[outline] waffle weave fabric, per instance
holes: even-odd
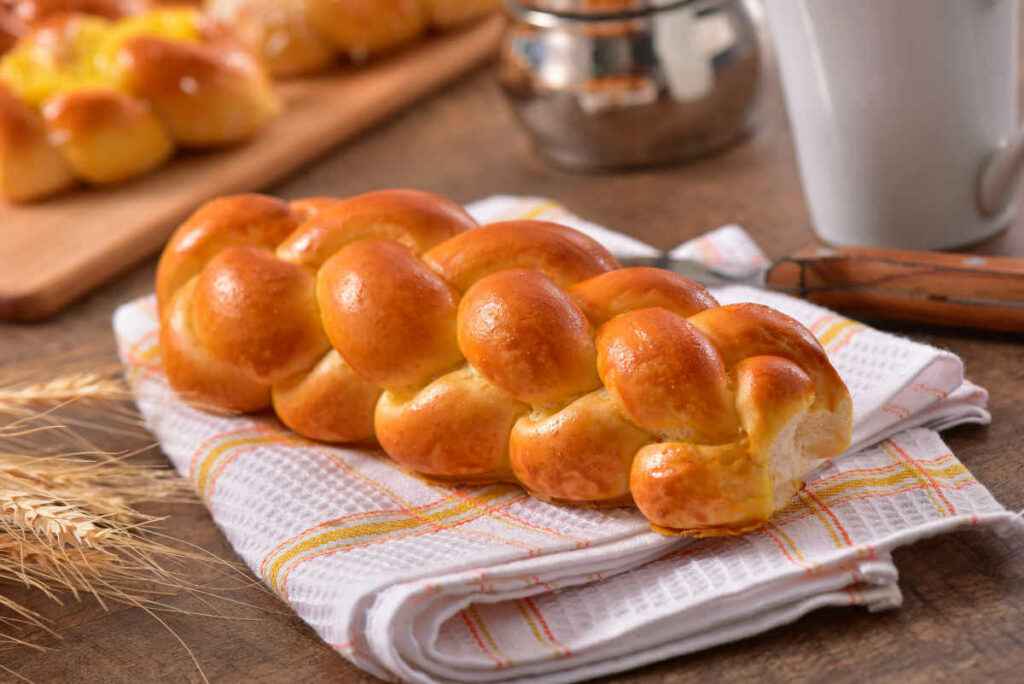
[[[696,541],[653,534],[638,511],[574,509],[543,503],[512,485],[444,487],[405,473],[377,451],[326,446],[301,439],[267,416],[218,416],[190,408],[172,393],[160,369],[155,301],[151,296],[122,306],[115,315],[115,331],[140,410],[178,472],[192,480],[214,518],[244,561],[340,654],[380,677],[410,681],[578,681],[752,635],[827,605],[861,605],[873,610],[897,607],[902,599],[890,550],[921,538],[969,525],[1008,528],[1014,519],[950,452],[935,431],[963,423],[988,423],[987,392],[964,379],[962,362],[952,354],[880,332],[803,301],[747,287],[733,286],[713,291],[722,304],[746,301],[768,304],[803,322],[818,337],[853,394],[855,412],[854,448],[824,468],[767,527],[744,536]],[[521,218],[552,219],[584,231],[621,256],[653,254],[651,247],[578,218],[546,199],[499,196],[468,207],[480,223]],[[765,257],[742,229],[730,225],[683,245],[673,253],[740,274],[765,264]]]

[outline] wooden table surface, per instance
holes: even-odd
[[[573,175],[544,166],[533,154],[505,108],[490,67],[474,73],[437,96],[364,135],[360,142],[325,152],[324,158],[272,191],[289,198],[320,194],[344,196],[379,187],[419,187],[466,201],[496,193],[552,195],[580,215],[665,248],[730,221],[744,225],[773,257],[793,251],[812,239],[778,87],[773,78],[767,86],[757,135],[726,154],[690,165],[605,175]],[[733,681],[782,682],[831,680],[834,684],[867,680],[912,682],[1019,681],[1024,677],[1024,543],[977,531],[949,534],[895,552],[905,599],[903,609],[876,615],[854,608],[822,610],[767,634],[608,678],[621,683]],[[90,600],[57,605],[18,590],[15,596],[52,619],[63,640],[34,635],[56,650],[45,653],[22,650],[0,654],[3,664],[33,681],[119,682],[200,681],[191,659],[158,622],[139,609],[115,607],[107,613]],[[267,594],[252,588],[235,596],[269,611],[254,622],[167,615],[166,621],[192,649],[208,679],[215,682],[378,681],[345,662]],[[965,360],[970,378],[991,390],[992,426],[954,429],[944,436],[957,455],[1007,508],[1024,510],[1024,340],[894,327],[920,341],[950,349]],[[55,375],[73,359],[114,360],[111,313],[119,303],[151,291],[156,259],[146,262],[46,324],[0,326],[0,373],[43,367]],[[181,504],[155,509],[170,516],[163,529],[229,559],[234,555],[201,506]],[[1024,256],[1024,226],[1018,225],[982,249]],[[101,434],[97,439],[108,450],[143,447],[145,438]],[[216,579],[204,565],[190,568],[197,582]],[[171,603],[195,609],[193,600],[183,595]],[[103,416],[77,408],[80,417],[103,421]]]

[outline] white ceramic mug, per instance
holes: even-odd
[[[1003,228],[1012,220],[1015,190],[1024,165],[1024,139],[1018,132],[1018,0],[766,0],[767,16],[779,56],[788,111],[795,136],[802,179],[817,232],[827,242],[921,249],[951,248],[982,240]]]

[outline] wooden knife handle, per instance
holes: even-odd
[[[787,290],[822,305],[870,318],[920,322],[945,326],[1024,333],[1024,259],[965,254],[920,252],[867,248],[838,248],[808,247],[774,264],[765,277],[769,286]]]

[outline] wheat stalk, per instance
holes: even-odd
[[[253,607],[223,595],[223,591],[256,586],[237,566],[183,542],[166,537],[155,528],[161,519],[141,512],[137,506],[150,502],[198,502],[189,484],[165,467],[146,467],[129,461],[137,453],[114,455],[102,453],[81,430],[108,433],[122,425],[124,434],[139,435],[139,415],[124,402],[130,396],[118,370],[74,372],[56,379],[6,378],[0,367],[0,414],[9,420],[0,424],[0,651],[15,647],[41,648],[29,634],[43,632],[57,636],[44,619],[2,588],[6,584],[40,592],[56,602],[90,595],[103,606],[112,601],[141,608],[166,627],[196,662],[191,650],[155,611],[170,611],[196,615],[239,618],[224,612],[221,605]],[[187,562],[217,563],[244,582],[214,592],[187,580]],[[185,592],[210,609],[199,612],[175,608],[167,598]],[[72,403],[103,414],[77,417],[58,414]],[[0,663],[0,672],[20,676]],[[48,437],[46,444],[39,444],[39,437]],[[68,449],[67,441],[79,448]]]
[[[123,381],[116,377],[111,377],[91,372],[83,372],[60,377],[53,380],[0,388],[0,407],[17,407],[40,402],[60,403],[70,401],[104,399],[124,399],[128,395]]]
[[[112,528],[100,525],[97,517],[84,512],[77,507],[46,496],[42,496],[26,491],[0,489],[0,526],[13,526],[35,534],[51,544],[98,549],[102,547],[106,538],[111,536]]]
[[[253,607],[223,595],[223,589],[213,592],[186,579],[186,562],[217,563],[241,577],[241,569],[204,552],[166,538],[152,527],[161,519],[140,512],[135,506],[142,501],[195,501],[188,484],[169,471],[126,463],[123,458],[43,457],[0,453],[0,649],[28,646],[38,648],[26,635],[26,630],[57,635],[39,615],[12,597],[2,595],[2,584],[19,585],[42,593],[59,604],[67,594],[77,599],[89,594],[105,607],[110,601],[140,607],[167,629],[196,662],[191,650],[157,613],[167,611],[214,617],[241,619],[239,615],[225,613],[220,606]],[[210,608],[203,611],[188,611],[171,606],[166,599],[185,592]],[[247,578],[234,588],[253,587],[253,581]],[[221,605],[210,604],[211,597]]]
[[[49,437],[48,444],[76,443],[82,451],[100,451],[89,437],[96,434],[146,438],[147,434],[141,417],[130,403],[130,392],[123,378],[123,370],[120,365],[108,363],[97,368],[96,361],[61,361],[39,362],[30,368],[13,370],[0,367],[0,439],[12,447],[36,452],[48,448],[36,438]],[[59,377],[45,379],[45,369],[54,363],[69,364],[74,369]]]

